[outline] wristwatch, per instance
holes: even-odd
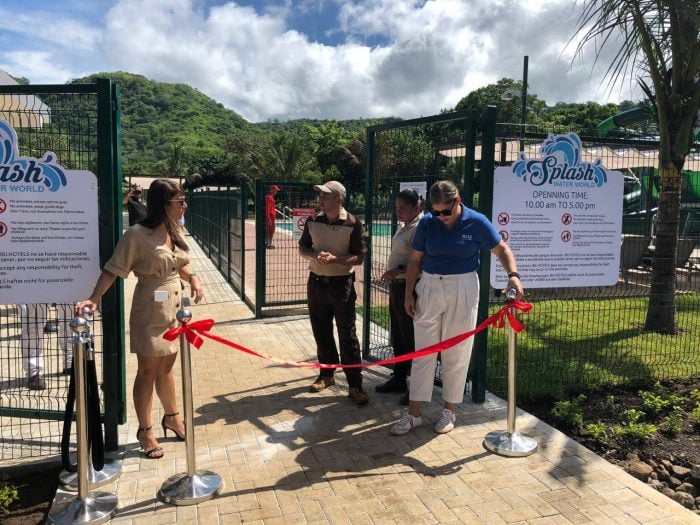
[[[511,272],[509,273],[508,274],[508,278],[517,277],[520,281],[521,279],[521,277],[519,273],[517,272]]]

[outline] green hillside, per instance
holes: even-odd
[[[122,114],[123,170],[125,174],[158,174],[152,172],[165,168],[165,164],[173,155],[174,148],[179,147],[186,157],[203,157],[219,155],[223,152],[227,137],[241,131],[252,131],[250,124],[235,112],[227,109],[221,104],[188,85],[157,82],[138,75],[122,72],[98,73],[72,81],[75,83],[92,83],[97,78],[109,78],[120,85],[122,96],[121,108]]]

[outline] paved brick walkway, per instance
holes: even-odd
[[[403,414],[396,395],[380,395],[373,392],[374,385],[386,379],[386,369],[370,369],[364,377],[372,401],[365,407],[354,406],[347,398],[347,386],[341,373],[336,386],[317,395],[306,391],[314,375],[307,370],[274,366],[209,341],[199,350],[193,350],[193,380],[196,468],[214,470],[224,479],[220,495],[196,506],[174,506],[161,502],[156,495],[162,483],[172,474],[186,471],[186,445],[171,438],[160,441],[167,455],[158,461],[141,456],[136,438],[137,423],[130,400],[128,422],[120,431],[122,473],[116,481],[99,489],[116,494],[120,503],[113,523],[148,525],[175,523],[222,524],[252,523],[256,524],[495,523],[531,524],[638,523],[700,523],[700,518],[530,415],[520,413],[517,428],[539,439],[540,451],[526,458],[503,458],[485,451],[481,442],[489,431],[506,429],[505,402],[490,395],[486,403],[477,405],[466,400],[458,409],[456,429],[447,435],[436,435],[431,427],[441,411],[436,399],[425,407],[425,425],[402,437],[390,436],[389,427]],[[283,358],[313,361],[316,351],[306,317],[254,320],[248,308],[232,294],[229,302],[192,307],[195,319],[216,318],[215,333],[251,348]],[[135,360],[129,355],[127,384],[129,392],[136,368]],[[194,246],[195,266],[206,271],[208,262]],[[64,505],[70,495],[59,490],[54,505]],[[152,420],[159,422],[163,412],[156,401]],[[126,285],[128,302],[136,280],[129,279]]]

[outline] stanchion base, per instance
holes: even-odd
[[[164,502],[179,505],[192,505],[212,498],[221,488],[222,481],[219,475],[212,471],[196,471],[195,475],[190,476],[186,473],[182,473],[174,475],[169,478],[163,483],[159,492],[159,496]]]
[[[531,437],[525,434],[517,432],[510,433],[506,431],[494,431],[487,434],[484,440],[484,446],[489,450],[500,455],[512,457],[522,457],[531,455],[538,449],[538,442]]]
[[[49,522],[61,525],[86,524],[99,524],[104,523],[111,519],[114,512],[118,504],[117,498],[113,494],[104,492],[93,492],[88,494],[87,499],[74,498],[65,508],[49,514]]]
[[[90,464],[88,470],[88,483],[89,489],[97,488],[110,482],[120,474],[121,470],[121,462],[114,460],[106,459],[102,470],[98,471]],[[78,490],[78,476],[77,472],[70,472],[63,470],[59,475],[59,480],[63,485],[63,489],[74,492]]]

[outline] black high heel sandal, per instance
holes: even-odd
[[[162,425],[164,438],[168,437],[167,436],[167,429],[173,432],[179,441],[185,441],[185,435],[177,432],[173,427],[167,426],[165,422],[167,417],[174,417],[180,414],[178,412],[176,413],[168,414],[164,414],[161,423]]]
[[[136,437],[139,442],[142,449],[142,453],[149,459],[159,459],[164,456],[164,452],[162,447],[158,446],[152,447],[154,448],[146,449],[143,441],[139,437],[140,432],[147,432],[153,428],[150,426],[145,428],[143,427],[139,427],[136,434]]]

